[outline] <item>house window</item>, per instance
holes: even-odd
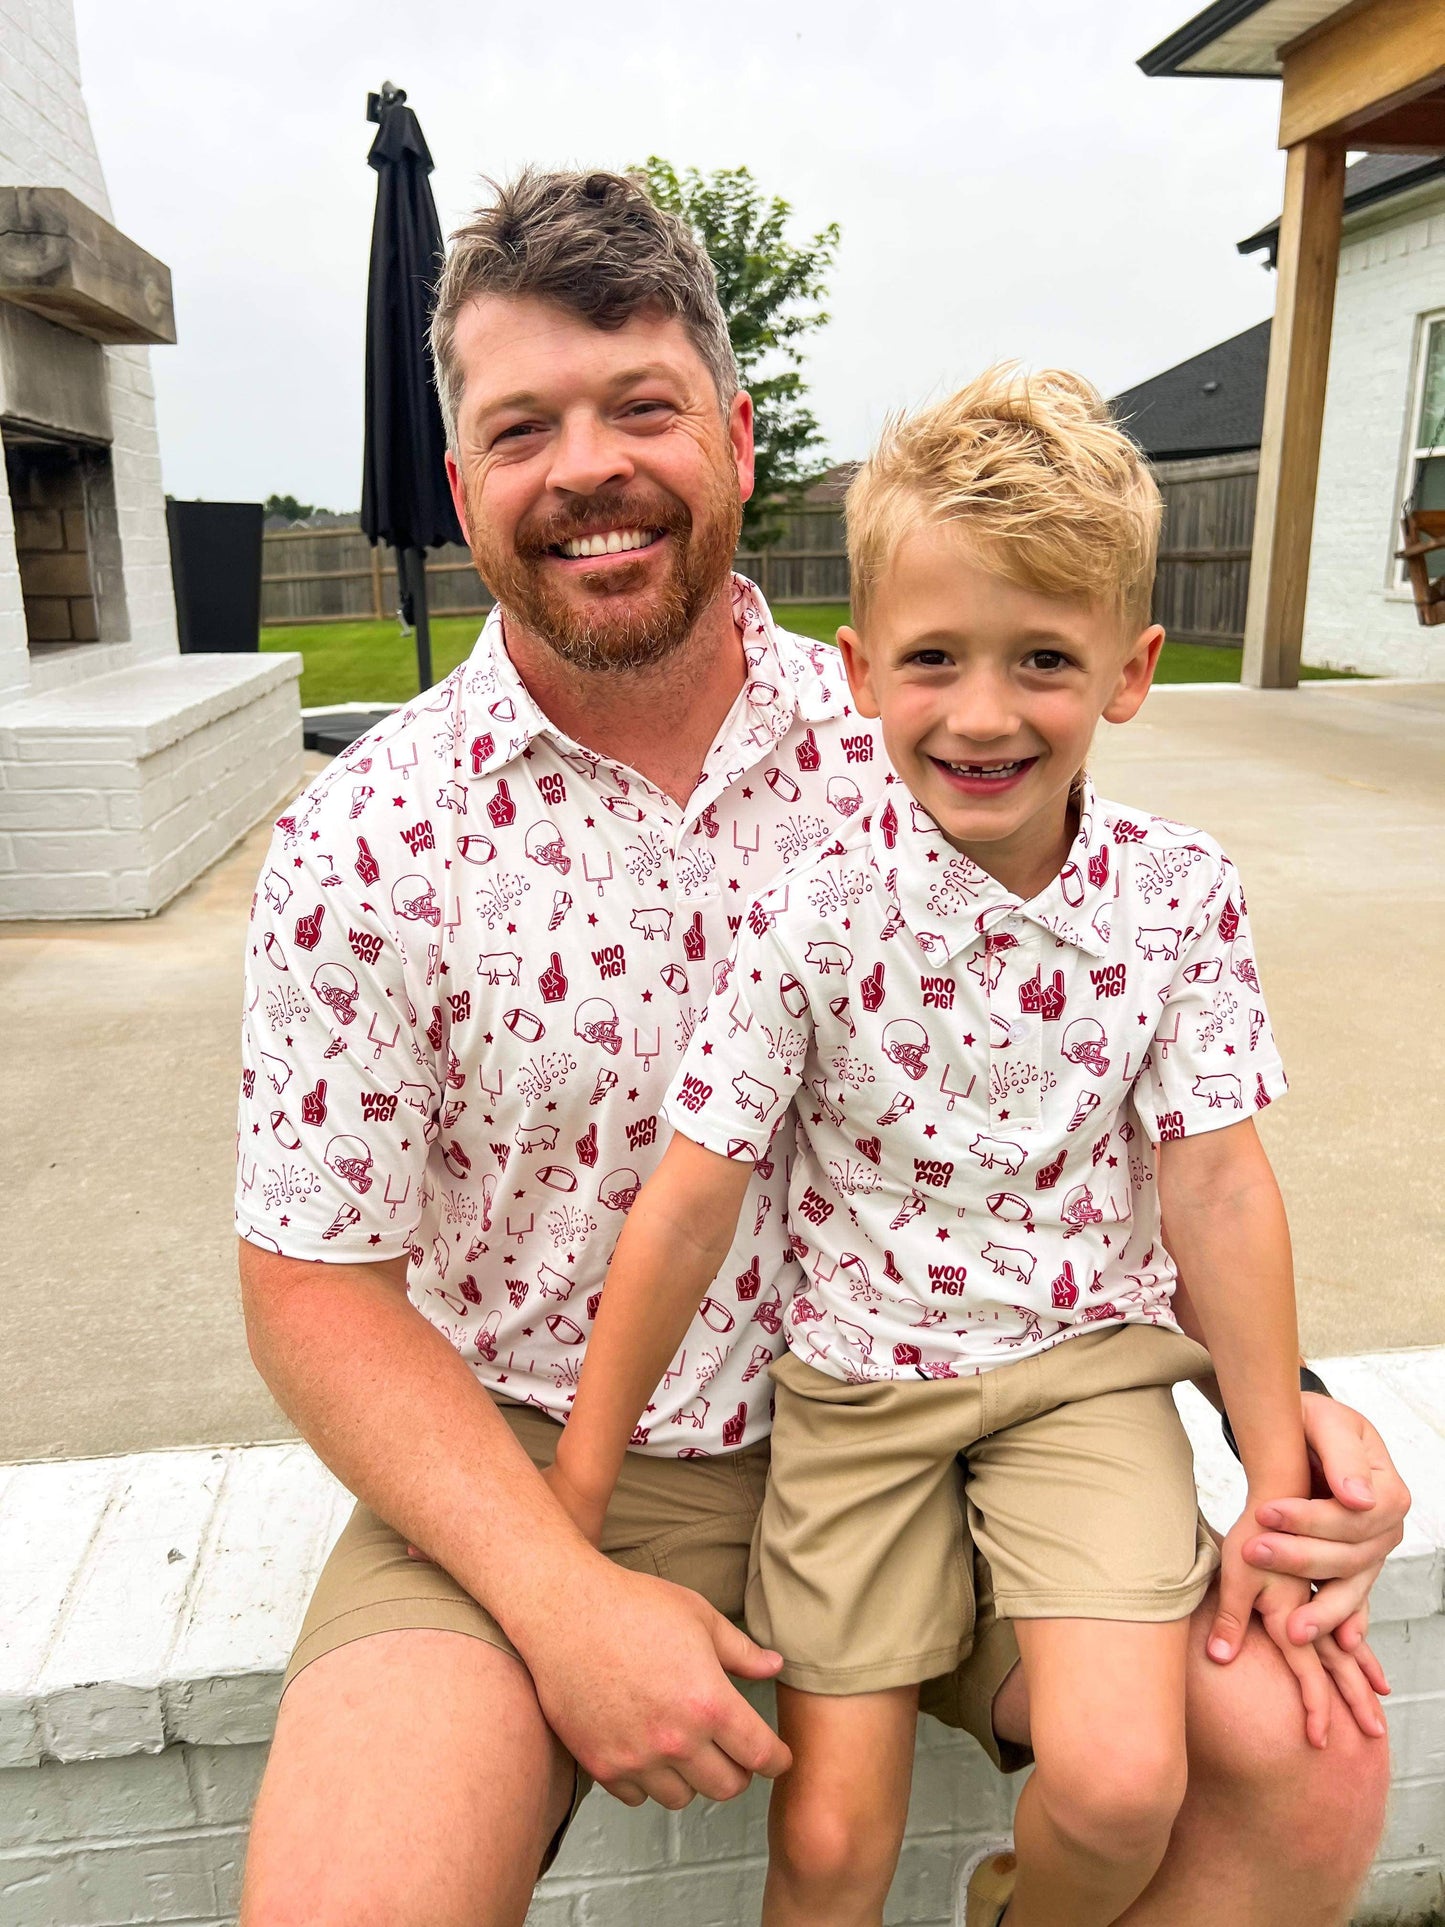
[[[1445,510],[1445,317],[1426,319],[1422,333],[1421,358],[1411,432],[1411,445],[1405,490],[1406,506],[1421,510]],[[1445,574],[1445,551],[1427,558],[1427,573],[1433,579]],[[1409,582],[1402,565],[1397,565],[1399,583],[1404,587]]]

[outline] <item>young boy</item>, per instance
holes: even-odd
[[[729,1248],[747,1178],[791,1101],[799,1124],[788,1204],[798,1281],[784,1316],[771,1471],[748,1579],[748,1629],[784,1655],[778,1719],[795,1764],[774,1790],[766,1927],[879,1922],[905,1824],[919,1687],[970,1650],[972,1542],[989,1562],[999,1613],[1015,1622],[1037,1765],[1017,1807],[1015,1854],[983,1864],[969,1884],[969,1927],[1105,1927],[1129,1907],[1159,1866],[1183,1792],[1185,1628],[1220,1558],[1197,1519],[1190,1453],[1169,1388],[1214,1364],[1257,1503],[1308,1493],[1289,1246],[1282,1205],[1251,1118],[1286,1087],[1261,999],[1237,873],[1207,836],[1096,799],[1084,766],[1098,718],[1126,723],[1145,700],[1163,636],[1148,620],[1160,500],[1140,456],[1078,377],[1001,370],[891,430],[851,487],[847,506],[857,628],[839,632],[857,710],[879,720],[895,776],[873,815],[754,901],[667,1099],[675,1137],[622,1232],[552,1483],[594,1537],[635,1424]],[[1318,1656],[1283,1633],[1308,1584],[1246,1567],[1235,1530],[1223,1544],[1222,1601],[1245,1619],[1256,1608],[1299,1677],[1311,1742],[1324,1744],[1329,1692]],[[1187,1275],[1210,1359],[1173,1322],[1174,1257]]]

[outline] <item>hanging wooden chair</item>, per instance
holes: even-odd
[[[1404,545],[1395,555],[1405,562],[1413,592],[1418,621],[1427,627],[1445,623],[1445,576],[1431,578],[1428,573],[1426,559],[1431,554],[1445,552],[1445,510],[1421,510],[1407,505],[1402,517]]]

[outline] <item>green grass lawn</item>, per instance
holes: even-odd
[[[301,682],[301,704],[308,709],[351,701],[400,704],[416,692],[415,640],[402,637],[393,622],[360,621],[263,628],[260,648],[267,651],[300,651],[306,660]],[[1225,647],[1166,643],[1155,679],[1161,683],[1239,680],[1241,651]],[[431,627],[433,673],[438,680],[470,653],[481,626],[481,617],[434,617]],[[848,613],[845,603],[784,605],[776,612],[783,625],[795,632],[831,642]],[[1304,666],[1301,679],[1328,679],[1338,673]]]

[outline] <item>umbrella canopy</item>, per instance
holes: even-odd
[[[430,683],[423,560],[426,548],[464,541],[450,498],[444,467],[445,435],[435,390],[428,334],[434,290],[445,252],[429,179],[433,163],[414,112],[406,104],[405,92],[386,83],[381,94],[368,97],[368,117],[380,124],[367,159],[378,175],[367,304],[364,468],[360,525],[372,542],[385,541],[397,549],[405,612],[409,602],[416,622],[422,687]]]

